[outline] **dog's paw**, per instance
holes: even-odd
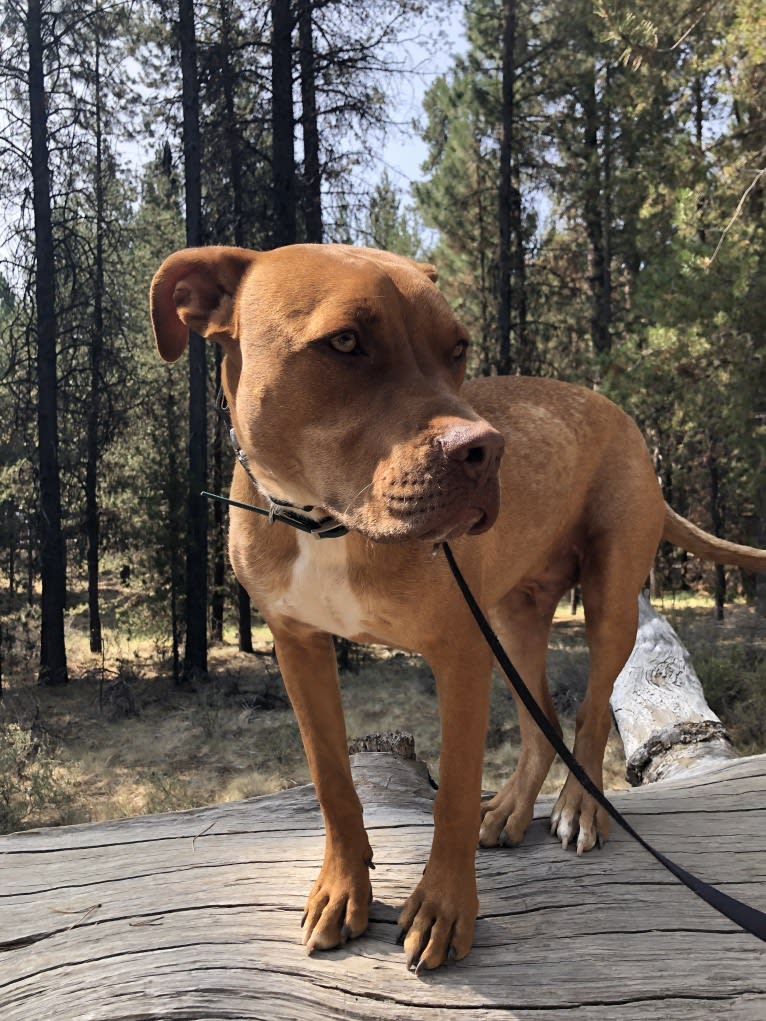
[[[372,899],[372,891],[368,871],[372,866],[371,859],[352,868],[335,861],[326,861],[308,897],[302,922],[302,941],[309,955],[315,951],[333,949],[362,934],[367,929],[369,905]]]
[[[576,840],[576,851],[579,856],[597,846],[601,847],[608,839],[610,828],[610,818],[598,805],[594,799],[583,790],[579,783],[569,776],[551,814],[551,834],[559,840],[565,850]]]
[[[404,945],[407,967],[416,974],[436,968],[448,961],[461,959],[466,956],[471,948],[478,906],[475,877],[462,874],[450,875],[428,867],[422,879],[406,903],[399,917],[400,940]]]
[[[482,819],[479,836],[479,843],[481,847],[516,846],[522,842],[525,833],[533,817],[533,802],[517,797],[514,791],[512,778],[501,791],[481,806]]]

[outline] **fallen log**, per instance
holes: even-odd
[[[633,652],[616,681],[610,701],[616,724],[624,745],[627,779],[634,785],[653,782],[659,779],[703,769],[736,757],[722,722],[707,704],[703,689],[687,651],[669,622],[657,614],[643,593],[639,600],[639,627]]]
[[[548,800],[540,804],[526,840],[518,849],[480,849],[476,860],[481,904],[474,949],[465,960],[418,978],[405,970],[402,948],[396,944],[398,910],[422,872],[431,840],[433,791],[425,766],[382,751],[351,756],[377,864],[369,933],[339,950],[307,957],[298,938],[304,899],[321,861],[324,834],[313,788],[308,785],[265,797],[181,813],[16,834],[0,838],[0,1017],[5,1021],[176,1021],[339,1019],[514,1019],[542,1021],[580,1016],[592,1021],[695,1021],[720,1018],[755,1021],[766,1016],[766,973],[761,942],[739,931],[679,885],[623,833],[616,832],[605,848],[578,858],[547,835]],[[680,777],[614,795],[619,808],[661,849],[732,894],[766,909],[766,874],[762,851],[766,820],[766,756],[729,761],[693,778]]]

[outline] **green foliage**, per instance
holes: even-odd
[[[35,823],[39,814],[54,807],[61,809],[68,799],[68,793],[56,777],[56,761],[49,741],[45,735],[37,735],[14,722],[0,723],[0,833],[9,833]]]
[[[417,219],[411,210],[403,210],[400,196],[395,189],[387,172],[385,170],[370,198],[365,219],[360,232],[360,239],[368,246],[382,249],[413,258],[418,258],[421,246]]]
[[[743,644],[720,652],[695,649],[695,667],[703,683],[706,696],[711,707],[724,721],[734,744],[741,755],[759,754],[766,744],[766,655],[762,650]]]
[[[493,303],[495,284],[493,270],[497,230],[496,198],[497,176],[494,130],[486,112],[487,82],[465,61],[457,59],[452,73],[436,80],[424,97],[424,111],[427,121],[423,136],[429,147],[429,155],[424,165],[426,180],[415,185],[414,190],[420,214],[427,226],[438,232],[439,240],[431,256],[439,266],[444,292],[474,338],[475,369],[483,372],[490,361],[496,321]]]
[[[668,500],[700,523],[735,540],[752,541],[753,519],[764,515],[762,485],[766,380],[766,228],[763,154],[766,149],[766,64],[761,27],[766,6],[733,2],[698,5],[682,13],[651,0],[637,4],[569,0],[559,5],[527,0],[515,5],[516,31],[512,68],[514,163],[525,211],[521,256],[526,274],[511,281],[512,325],[526,307],[540,371],[601,389],[633,414],[648,439]],[[440,268],[440,283],[474,336],[474,372],[496,365],[497,276],[499,261],[497,206],[499,143],[503,118],[500,66],[504,5],[490,0],[471,0],[464,6],[469,47],[431,87],[424,100],[425,180],[414,188],[420,213],[438,239],[431,256]],[[710,580],[698,564],[692,575],[675,554],[665,569],[684,572],[684,584]]]

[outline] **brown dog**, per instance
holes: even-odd
[[[563,593],[579,580],[587,619],[590,668],[587,692],[578,715],[574,753],[600,785],[612,687],[635,642],[638,596],[662,536],[697,554],[756,570],[766,570],[766,553],[720,541],[695,528],[665,505],[643,440],[634,423],[608,400],[584,389],[539,378],[490,378],[463,384],[467,343],[464,331],[433,284],[434,268],[381,252],[343,246],[298,245],[265,253],[218,247],[180,251],[166,259],[152,282],[151,311],[159,352],[171,362],[184,352],[189,327],[222,345],[224,388],[247,471],[237,464],[231,496],[272,509],[290,505],[306,518],[348,526],[346,537],[318,539],[239,509],[231,510],[230,556],[236,573],[272,629],[284,681],[297,716],[327,830],[324,863],[306,905],[303,939],[309,950],[331,948],[366,930],[372,855],[352,781],[331,633],[422,652],[437,677],[442,733],[440,784],[434,807],[434,838],[426,871],[401,913],[408,964],[433,969],[451,955],[464,957],[471,945],[477,909],[475,845],[518,844],[532,817],[534,801],[552,762],[553,752],[520,706],[522,749],[515,774],[480,813],[480,790],[492,657],[434,545],[448,537],[470,585],[521,674],[552,721],[557,722],[545,679],[546,647],[554,609]],[[608,820],[570,776],[553,810],[552,831],[566,847],[571,840],[582,853],[607,838]]]

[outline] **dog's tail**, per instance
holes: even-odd
[[[743,567],[748,570],[756,572],[766,572],[766,552],[750,547],[733,543],[714,536],[699,528],[675,512],[666,503],[663,538],[697,556],[718,563]]]

